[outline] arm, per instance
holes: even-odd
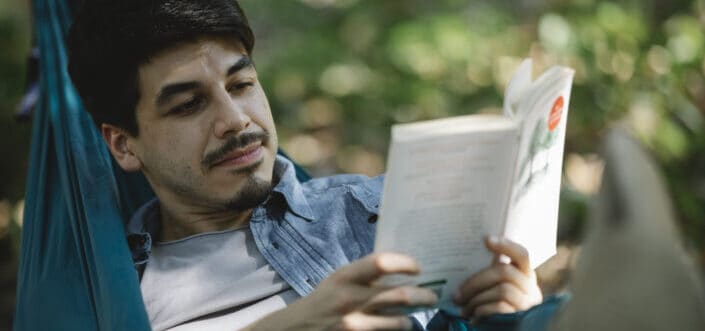
[[[413,324],[406,315],[387,313],[398,308],[420,306],[433,306],[438,299],[431,290],[410,286],[394,287],[372,286],[373,282],[382,276],[396,273],[415,274],[419,272],[418,264],[411,258],[404,255],[386,253],[384,254],[371,254],[340,269],[322,282],[312,294],[297,301],[286,308],[273,313],[256,322],[244,329],[250,331],[265,330],[269,331],[282,330],[412,330]]]

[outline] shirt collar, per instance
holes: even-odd
[[[278,155],[275,162],[274,169],[274,177],[280,179],[273,189],[273,191],[282,195],[285,199],[290,210],[297,215],[310,221],[314,221],[315,217],[304,193],[303,186],[296,177],[295,167],[291,161],[282,156]]]
[[[289,209],[295,214],[310,221],[315,219],[314,214],[307,200],[302,186],[296,177],[294,165],[289,160],[282,156],[277,155],[274,166],[273,178],[279,180],[273,189],[273,193],[277,193],[284,198]],[[153,237],[157,235],[159,230],[159,220],[160,212],[158,199],[154,198],[139,208],[131,218],[128,223],[127,228],[128,235],[149,233]]]
[[[158,199],[155,197],[140,207],[132,216],[127,225],[127,231],[128,235],[149,233],[153,236],[156,235],[159,229],[159,219],[160,211]]]

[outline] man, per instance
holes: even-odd
[[[372,254],[375,222],[383,178],[348,175],[317,179],[301,184],[296,180],[292,163],[276,154],[278,144],[274,122],[252,59],[254,37],[240,7],[234,1],[88,1],[75,20],[68,41],[71,77],[117,163],[126,171],[142,171],[158,197],[141,208],[128,223],[128,236],[150,322],[155,330],[174,329],[328,330],[390,330],[422,328],[431,313],[419,313],[414,320],[399,312],[404,308],[432,306],[438,298],[430,290],[411,286],[386,287],[373,284],[382,276],[397,273],[413,274],[420,272],[413,258],[393,253]],[[484,321],[491,328],[493,318],[479,319],[498,313],[511,313],[527,309],[543,300],[524,248],[512,242],[489,238],[486,247],[495,254],[509,256],[511,264],[498,263],[472,276],[458,289],[456,300],[464,318]]]

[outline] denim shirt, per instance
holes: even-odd
[[[302,183],[297,180],[293,163],[278,155],[274,167],[274,180],[279,179],[269,198],[253,210],[250,225],[257,247],[268,262],[285,281],[301,296],[309,295],[321,281],[337,269],[372,252],[374,244],[375,228],[383,182],[383,176],[372,178],[361,175],[339,175],[315,179]],[[127,227],[128,242],[136,268],[140,274],[149,260],[152,241],[159,232],[159,201],[154,199],[140,208],[130,220]],[[446,319],[433,318],[440,329],[458,329],[448,325]],[[423,329],[417,322],[416,329]],[[489,328],[494,331],[503,329]]]

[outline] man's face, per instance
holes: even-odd
[[[158,54],[139,68],[139,85],[140,97],[136,109],[139,137],[128,137],[128,145],[138,160],[140,167],[160,199],[205,209],[225,210],[229,209],[244,210],[254,207],[265,199],[271,188],[273,166],[277,148],[277,136],[267,99],[257,79],[256,71],[240,44],[224,39],[205,39],[171,48]]]

